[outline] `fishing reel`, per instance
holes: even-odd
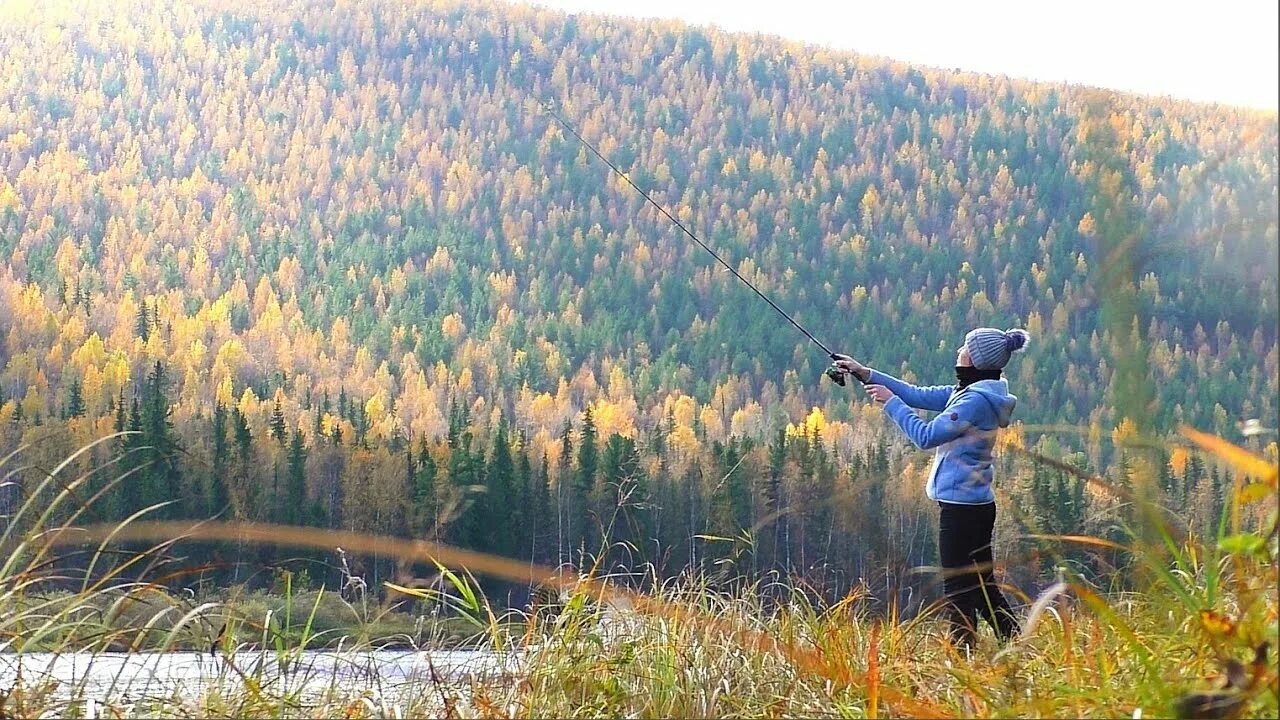
[[[845,378],[846,374],[833,363],[825,371],[826,376],[828,377],[839,386],[843,387],[847,384]]]
[[[855,373],[841,369],[834,361],[825,371],[824,374],[838,385],[842,387],[846,386],[846,378],[852,376],[864,385],[866,381]],[[839,356],[839,359],[848,359],[848,356]],[[833,361],[838,356],[832,355]]]

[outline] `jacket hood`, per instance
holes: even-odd
[[[965,388],[966,391],[978,393],[990,403],[999,426],[1004,427],[1008,426],[1017,400],[1016,396],[1009,393],[1008,381],[1004,379],[996,380],[980,380],[971,384]]]

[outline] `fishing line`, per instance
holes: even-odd
[[[837,355],[747,279],[736,270],[645,191],[636,184],[593,145],[580,135],[572,125],[568,122],[547,102],[542,102],[542,107],[585,147],[608,166],[612,171],[640,194],[645,200],[656,208],[690,238],[784,318],[833,360],[839,359]],[[827,370],[827,375],[839,384],[843,385],[843,373],[834,372],[834,367]]]

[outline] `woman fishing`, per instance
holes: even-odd
[[[992,451],[997,429],[1008,425],[1016,400],[1001,372],[1014,352],[1022,349],[1029,337],[1023,329],[979,328],[968,332],[956,358],[957,385],[919,387],[865,366],[847,355],[835,355],[835,371],[858,376],[867,392],[920,449],[937,448],[927,483],[927,496],[940,504],[939,545],[946,602],[944,609],[953,643],[972,644],[979,614],[987,620],[1002,643],[1019,632],[1018,622],[1004,595],[995,584],[992,567],[992,539],[996,510],[992,488]],[[922,420],[912,408],[938,412],[930,421]]]
[[[991,566],[991,541],[995,515],[994,497],[990,485],[992,477],[991,452],[997,427],[1007,425],[1016,400],[1000,375],[1012,352],[1021,349],[1029,337],[1025,331],[982,328],[969,332],[957,358],[958,386],[916,387],[864,366],[847,355],[838,356],[659,204],[581,135],[546,102],[542,107],[582,144],[689,237],[835,362],[827,373],[843,386],[845,374],[854,374],[866,384],[868,392],[920,448],[939,448],[928,481],[928,496],[940,503],[941,516],[939,537],[948,613],[956,639],[971,641],[978,613],[987,618],[1003,641],[1017,633],[1019,626],[1002,593],[995,587]],[[910,407],[941,412],[930,422],[923,422]]]

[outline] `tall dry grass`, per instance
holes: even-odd
[[[1047,538],[1053,542],[1103,544],[1127,558],[1122,570],[1142,577],[1142,591],[1116,591],[1067,573],[1027,604],[1024,634],[1004,648],[986,633],[972,649],[950,647],[943,626],[929,613],[905,619],[873,612],[861,591],[830,604],[781,579],[723,591],[698,578],[649,583],[640,591],[603,575],[567,576],[550,569],[425,542],[312,529],[251,524],[150,522],[145,511],[116,525],[80,525],[88,473],[65,478],[76,457],[42,474],[0,536],[0,714],[8,716],[342,717],[756,716],[1273,717],[1280,713],[1275,649],[1277,645],[1277,474],[1275,465],[1219,439],[1187,431],[1188,442],[1235,471],[1235,485],[1215,538],[1199,539],[1157,523],[1154,544],[1135,531],[1127,542],[1075,536]],[[435,583],[395,585],[343,600],[324,588],[296,591],[286,574],[283,604],[242,592],[214,600],[186,597],[156,580],[179,573],[160,560],[178,541],[231,541],[391,555],[436,569]],[[75,655],[87,664],[118,661],[117,651],[145,659],[192,647],[209,658],[211,671],[200,685],[130,694],[126,677],[113,686],[40,676],[21,660]],[[438,648],[448,635],[432,616],[464,627],[478,663],[464,672],[438,665],[429,652],[413,673],[391,675],[370,654],[381,648]],[[553,588],[554,607],[500,613],[478,592],[472,572]],[[324,646],[360,673],[350,677],[311,665],[306,651]],[[379,635],[399,603],[415,608],[412,630]],[[10,480],[18,475],[20,452],[0,464]],[[351,613],[351,625],[317,620],[336,611]]]

